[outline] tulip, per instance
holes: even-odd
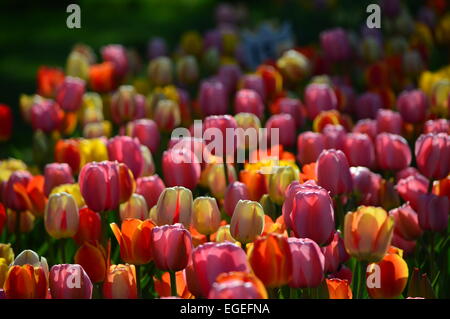
[[[65,163],[53,163],[45,165],[45,182],[44,187],[45,195],[48,197],[54,187],[64,184],[70,184],[75,182],[72,175],[72,171],[69,165]]]
[[[131,172],[126,165],[115,162],[104,161],[99,163],[95,162],[85,165],[81,171],[79,176],[80,190],[83,197],[88,207],[94,211],[99,212],[114,209],[121,203],[129,199],[135,188],[135,183]]]
[[[232,164],[226,164],[227,168],[226,172],[227,172],[228,178],[225,178],[225,171],[223,163],[214,163],[209,165],[202,173],[205,174],[207,179],[207,185],[211,191],[212,195],[218,199],[223,199],[227,188],[227,180],[229,184],[233,182],[237,179],[235,169]]]
[[[296,124],[296,128],[300,128],[304,123],[304,107],[300,100],[291,98],[284,97],[277,100],[277,101],[279,108],[279,112],[281,113],[290,114],[294,119]]]
[[[180,224],[175,224],[173,225],[166,225],[158,227],[154,227],[151,231],[151,247],[153,258],[158,269],[169,271],[178,271],[186,268],[192,252],[192,241],[191,234]]]
[[[13,124],[13,115],[10,107],[4,104],[0,104],[0,141],[5,141],[9,140],[12,134]]]
[[[28,184],[32,178],[31,174],[27,171],[21,170],[17,170],[11,174],[8,180],[4,186],[2,192],[3,198],[3,202],[7,208],[9,208],[15,211],[23,211],[29,209],[29,204],[22,194],[19,187],[26,188]]]
[[[449,211],[450,207],[448,198],[443,196],[437,196],[433,194],[420,194],[419,197],[417,211],[418,215],[418,219],[420,227],[424,230],[428,230],[438,232],[444,232],[447,228],[449,216]]]
[[[67,76],[57,90],[56,95],[56,101],[63,110],[67,112],[75,112],[81,107],[83,95],[85,92],[85,81],[79,78]]]
[[[356,124],[353,129],[353,133],[361,133],[366,134],[374,141],[378,133],[377,130],[377,124],[376,120],[366,119],[362,119],[364,120],[359,120]]]
[[[20,218],[20,224],[19,231],[22,233],[28,233],[32,231],[33,230],[36,218],[30,211],[26,211],[18,212],[8,209],[7,214],[7,225],[9,233],[14,233],[17,229],[17,218]]]
[[[255,131],[257,138],[259,134],[259,130],[261,127],[261,123],[259,119],[255,114],[251,113],[237,113],[234,117],[236,121],[237,125],[238,128],[242,128],[245,131],[250,128],[252,130],[250,131]],[[250,144],[250,138],[246,139],[246,135],[242,134],[243,135],[241,140],[238,140],[238,145],[242,148],[248,148],[252,145],[248,145]]]
[[[73,237],[77,232],[79,225],[79,213],[77,205],[72,195],[65,192],[51,195],[46,205],[44,217],[45,229],[51,236],[57,239]]]
[[[107,257],[105,249],[100,245],[98,241],[88,242],[90,241],[85,241],[78,249],[75,254],[74,259],[75,263],[80,265],[86,272],[90,278],[91,282],[96,283],[103,282],[105,278],[107,270]]]
[[[181,84],[186,85],[193,84],[198,80],[199,74],[199,69],[197,61],[195,57],[190,55],[180,57],[176,65],[176,71],[178,80]]]
[[[322,134],[323,132],[324,144],[325,145],[324,149],[336,149],[343,150],[346,138],[346,132],[344,127],[340,125],[327,124],[324,128]]]
[[[331,279],[326,279],[327,287],[328,289],[329,299],[352,299],[353,297],[349,282],[346,280],[342,280],[337,278],[333,278]]]
[[[78,207],[82,207],[86,205],[80,191],[79,185],[76,183],[74,184],[64,184],[57,186],[53,188],[50,194],[50,195],[64,192],[70,194],[74,198],[76,203]]]
[[[249,200],[250,198],[248,189],[246,184],[236,181],[229,184],[225,193],[224,208],[228,216],[232,217],[234,211],[237,204],[240,200]]]
[[[81,159],[80,164],[80,168],[91,162],[99,162],[108,160],[108,150],[106,144],[107,140],[100,138],[96,138],[92,139],[84,139],[80,140],[79,144],[80,156]]]
[[[188,149],[171,148],[163,153],[162,164],[165,182],[169,187],[176,186],[182,186],[192,190],[197,186],[200,176],[201,168],[195,155]]]
[[[117,87],[117,81],[114,74],[114,63],[106,61],[102,63],[93,65],[90,66],[89,73],[90,85],[93,91],[100,92],[107,92],[111,91]]]
[[[165,184],[157,174],[151,176],[141,177],[136,180],[136,193],[142,195],[145,199],[148,207],[153,207],[157,202],[160,195],[165,188]]]
[[[419,123],[425,121],[428,105],[428,101],[426,95],[420,90],[414,90],[410,91],[405,91],[400,94],[397,100],[397,107],[401,115],[405,122],[412,123]]]
[[[385,210],[379,207],[361,206],[356,211],[347,213],[345,217],[344,230],[344,241],[347,252],[356,259],[368,262],[377,262],[381,260],[386,253],[389,247],[393,233],[394,227],[394,218],[388,214]]]
[[[249,195],[249,199],[256,201],[259,201],[261,197],[268,192],[268,187],[265,174],[264,174],[258,169],[254,169],[250,168],[251,164],[247,164],[248,168],[243,168],[245,169],[240,171],[240,180],[247,186]]]
[[[4,226],[7,220],[7,216],[5,208],[1,202],[0,204],[0,235],[2,234]]]
[[[198,288],[198,292],[203,296],[208,296],[210,290],[218,275],[223,273],[236,271],[250,273],[250,269],[245,252],[238,246],[229,242],[219,243],[210,242],[199,246],[194,249],[192,253],[192,269],[186,272],[189,290],[193,292],[190,282],[194,279]]]
[[[213,115],[219,115],[226,114],[228,108],[227,101],[228,98],[225,86],[221,82],[217,81],[203,81],[200,87],[199,100],[199,104],[203,114],[206,116]]]
[[[380,278],[379,287],[367,287],[367,291],[372,298],[381,299],[394,298],[400,296],[406,286],[408,279],[408,265],[400,255],[392,253],[388,253],[383,259],[376,264],[379,268],[379,274]],[[372,264],[367,267],[366,275],[369,276],[373,273],[375,266]]]
[[[354,189],[360,197],[358,203],[364,205],[375,206],[379,205],[380,201],[380,191],[382,180],[381,176],[372,172],[366,167],[351,167],[350,170],[352,177],[353,185]]]
[[[255,73],[259,75],[263,78],[266,98],[271,99],[275,98],[282,91],[283,87],[283,79],[281,75],[274,66],[268,65],[263,64],[258,67]]]
[[[88,276],[82,267],[77,264],[58,264],[60,265],[55,265],[51,268],[49,276],[49,286],[51,295],[53,299],[91,299],[93,287],[92,283]]]
[[[116,223],[111,223],[110,226],[120,246],[120,250],[121,258],[124,262],[136,265],[148,264],[152,260],[151,243],[151,231],[155,226],[153,222],[149,220],[144,221],[137,219],[127,219],[122,222],[120,230]]]
[[[399,181],[402,179],[405,179],[409,177],[410,176],[416,176],[421,175],[417,168],[413,167],[407,167],[397,173],[396,176],[396,180]]]
[[[417,166],[422,174],[431,179],[444,179],[450,172],[450,135],[443,133],[437,134],[428,134],[422,135],[415,141],[415,153],[417,164]]]
[[[14,252],[11,246],[11,244],[0,244],[0,260],[3,260],[6,264],[7,266],[11,264],[14,260]],[[2,287],[4,286],[2,285],[1,285]]]
[[[291,166],[280,166],[276,168],[275,172],[270,175],[268,189],[269,187],[269,196],[271,200],[275,203],[279,205],[283,204],[285,197],[285,191],[291,182],[299,180],[299,170],[295,169]]]
[[[267,292],[262,282],[254,275],[243,272],[232,272],[228,273],[223,273],[217,277],[209,292],[208,297],[210,299],[267,299],[268,297]]]
[[[169,224],[181,223],[187,228],[189,227],[191,220],[193,204],[192,192],[187,188],[180,186],[176,186],[164,189],[160,196],[156,205],[156,219],[155,221],[158,226]]]
[[[336,231],[333,236],[332,240],[327,246],[321,247],[322,252],[325,258],[324,269],[325,273],[334,273],[339,270],[339,266],[348,260],[350,256],[346,253],[344,242],[341,236],[339,231]]]
[[[450,121],[446,119],[438,119],[434,120],[429,120],[425,122],[424,129],[424,134],[432,133],[436,134],[441,133],[445,133],[450,134]]]
[[[329,191],[331,196],[345,194],[351,192],[353,187],[352,180],[347,159],[342,151],[332,149],[322,151],[318,159],[317,160],[316,173],[319,185]]]
[[[292,257],[292,262],[293,274],[289,285],[295,288],[318,287],[321,283],[324,277],[324,272],[325,258],[318,245],[313,240],[306,238],[288,238],[288,241]]]
[[[335,94],[331,87],[326,84],[311,83],[307,86],[305,90],[305,103],[308,115],[308,116],[312,121],[320,112],[328,110],[332,110],[337,108],[337,99]]]
[[[80,166],[80,157],[79,142],[75,140],[71,139],[65,140],[59,140],[56,142],[54,155],[56,162],[63,163],[67,163],[71,168],[73,173],[78,173]]]
[[[407,142],[402,136],[388,133],[380,133],[376,139],[376,145],[377,161],[380,168],[384,170],[401,170],[405,168],[410,164],[411,160],[411,152]]]
[[[225,64],[221,66],[220,67],[217,73],[217,75],[216,79],[224,84],[227,93],[230,94],[234,94],[235,91],[237,86],[238,81],[241,77],[242,73],[240,68],[238,64],[234,63],[229,63],[231,64]]]
[[[258,236],[262,234],[264,227],[264,212],[262,206],[257,202],[246,200],[240,200],[237,204],[231,219],[230,226],[230,231],[232,236],[237,240],[242,243],[247,243],[251,242],[257,238]]]
[[[348,60],[352,54],[351,50],[352,50],[349,38],[346,32],[341,28],[336,28],[323,31],[320,35],[320,44],[323,50],[326,57],[327,58],[334,62],[338,62]]]
[[[101,234],[101,219],[100,214],[95,212],[91,210],[87,207],[85,207],[79,210],[79,226],[77,232],[73,237],[76,242],[80,245],[87,241],[91,241],[100,240]]]
[[[316,161],[321,153],[325,148],[325,140],[323,135],[319,133],[316,133],[308,131],[302,133],[298,135],[297,144],[297,149],[298,151],[297,156],[297,160],[303,165],[311,163]]]
[[[163,99],[158,101],[155,108],[153,116],[154,121],[156,122],[160,130],[167,132],[170,132],[176,127],[181,124],[182,119],[181,117],[180,108],[177,102],[169,99]]]
[[[390,110],[384,109],[380,109],[377,114],[376,120],[378,133],[386,132],[394,134],[401,135],[403,122],[401,115],[398,113]]]
[[[83,128],[83,137],[91,139],[102,137],[107,137],[111,136],[112,127],[110,122],[108,121],[103,121],[101,122],[96,122],[86,123],[84,127]]]
[[[289,283],[292,277],[293,267],[292,257],[290,247],[287,238],[278,234],[269,234],[264,237],[261,237],[254,241],[253,245],[248,252],[248,258],[254,273],[264,284],[268,288],[279,287]]]
[[[214,241],[219,243],[222,242],[230,242],[235,244],[239,246],[242,244],[231,236],[230,226],[229,224],[227,225],[221,225],[215,234],[215,239]]]
[[[331,198],[326,190],[319,186],[306,183],[302,184],[295,182],[286,189],[286,199],[283,208],[283,215],[287,227],[291,229],[296,237],[301,238],[309,238],[320,244],[325,244],[331,241],[334,231],[334,215],[333,206]]]
[[[407,240],[415,240],[421,237],[423,232],[419,225],[418,216],[416,212],[412,209],[408,202],[402,206],[395,209],[390,210],[389,213],[394,219],[394,232],[398,234],[403,238]]]
[[[66,75],[73,77],[77,77],[84,80],[88,80],[89,74],[89,57],[81,52],[74,50],[69,54],[67,59],[66,66]]]
[[[129,69],[129,65],[128,56],[125,48],[122,45],[112,44],[101,48],[101,54],[104,61],[110,62],[114,65],[113,71],[114,69],[114,77],[119,80],[119,81],[125,77]]]
[[[143,220],[146,220],[148,217],[148,207],[145,198],[141,195],[135,193],[131,195],[130,199],[126,202],[120,205],[120,214],[121,222],[128,218]]]
[[[143,170],[144,166],[144,160],[140,148],[140,144],[138,140],[127,136],[116,136],[108,141],[107,146],[109,159],[112,161],[117,161],[126,164],[128,168],[132,171],[135,178],[138,178],[141,174]]]
[[[122,264],[117,265],[111,265],[108,270],[103,287],[103,297],[107,299],[135,299],[138,297],[136,277],[136,270],[134,265]]]
[[[179,297],[172,296],[172,289],[170,279],[170,273],[168,272],[163,273],[160,279],[153,277],[154,282],[155,292],[159,295],[160,299],[189,299],[192,297],[192,293],[188,290],[184,271],[180,271],[175,273],[176,292],[176,296],[181,296]]]
[[[281,57],[277,61],[277,66],[284,78],[285,79],[292,83],[296,83],[304,78],[309,75],[310,71],[310,63],[307,57],[301,53],[295,50],[291,49],[284,52]]]
[[[173,66],[171,61],[169,57],[163,56],[159,56],[161,57],[157,57],[150,61],[147,71],[148,71],[148,76],[152,84],[156,86],[165,86],[171,84],[172,80]]]
[[[268,138],[272,145],[275,144],[273,141],[274,140],[285,147],[293,147],[295,144],[296,128],[296,124],[294,118],[289,114],[282,113],[271,116],[266,123],[266,127],[268,134]],[[278,135],[278,139],[274,138]]]
[[[153,120],[149,119],[139,119],[128,123],[127,128],[127,135],[132,137],[136,137],[142,145],[144,145],[148,147],[152,153],[157,153],[160,143],[160,133],[157,125]]]
[[[423,175],[420,174],[416,175],[412,175],[404,179],[399,180],[396,186],[397,191],[404,201],[408,201],[413,209],[417,210],[419,203],[419,196],[422,194],[426,194],[428,190],[428,186],[429,182]]]
[[[205,235],[209,235],[217,231],[220,225],[221,219],[221,214],[216,201],[214,197],[198,197],[194,200],[193,204],[192,219],[193,225],[198,232]]]
[[[349,133],[346,137],[343,150],[349,162],[350,166],[364,166],[370,168],[374,167],[375,161],[375,149],[373,144],[371,140],[368,135],[359,133]]]
[[[368,118],[371,119],[375,119],[377,115],[378,110],[382,108],[382,100],[379,94],[369,92],[363,94],[357,99],[356,104],[357,105],[356,109],[357,119],[364,119]]]
[[[32,106],[30,111],[31,121],[32,126],[33,130],[41,130],[45,133],[51,133],[51,132],[59,129],[62,123],[63,118],[64,114],[59,105],[55,102],[51,100],[44,100],[44,101],[37,103]]]
[[[204,138],[209,140],[210,139],[214,139],[214,144],[221,143],[215,148],[215,152],[211,153],[221,158],[227,155],[227,162],[230,163],[230,158],[232,158],[235,150],[237,146],[237,140],[235,132],[238,126],[235,118],[229,115],[222,115],[218,116],[212,115],[214,116],[209,116],[204,119],[203,127],[204,131]],[[234,134],[227,134],[227,131]],[[222,135],[220,137],[219,130]],[[229,135],[231,135],[231,140]]]
[[[40,66],[37,72],[37,90],[38,94],[44,97],[53,97],[57,89],[61,83],[63,83],[65,77],[63,71],[58,68],[53,68],[45,66]]]
[[[123,85],[119,87],[118,91],[113,94],[110,105],[112,118],[115,123],[119,124],[127,122],[143,116],[145,112],[146,106],[146,101],[144,96],[137,93],[135,88],[130,85]]]
[[[262,78],[262,77],[257,74],[247,74],[242,76],[241,81],[241,85],[242,89],[249,89],[254,91],[258,93],[263,101],[264,99],[265,101],[265,95],[264,82]]]
[[[155,164],[153,158],[153,157],[150,151],[146,146],[142,145],[140,145],[140,150],[142,155],[143,161],[143,167],[142,171],[141,176],[149,176],[154,174],[155,172]]]
[[[261,119],[264,114],[264,105],[261,96],[255,91],[248,89],[243,89],[236,92],[234,103],[235,113],[239,113],[243,112],[247,113],[251,113],[255,115]]]

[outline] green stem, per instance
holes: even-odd
[[[358,299],[363,299],[364,293],[364,289],[366,289],[366,277],[367,263],[362,261],[360,261],[359,264],[359,268],[360,275],[359,273],[360,278],[358,284]]]
[[[102,230],[102,244],[105,246],[103,247],[107,247],[108,237],[108,228],[110,227],[109,225],[108,212],[102,212],[100,213],[101,217],[102,227],[101,232]]]
[[[21,217],[20,212],[16,212],[16,216],[15,235],[15,254],[18,255],[21,251],[21,238],[20,227]]]
[[[177,295],[176,275],[175,271],[169,271],[170,275],[170,279],[171,295],[176,297]]]
[[[278,299],[278,293],[277,288],[267,288],[268,296],[269,294],[269,299]]]
[[[435,266],[434,247],[434,233],[432,230],[430,233],[430,240],[429,253],[429,257],[430,281],[433,282],[435,273],[434,264]]]
[[[223,164],[225,177],[226,187],[228,187],[229,183],[228,173],[228,169],[226,159],[226,154],[224,151],[223,156]]]
[[[62,264],[66,263],[66,258],[65,247],[66,239],[64,238],[63,238],[59,239],[59,240],[61,255],[61,262]]]

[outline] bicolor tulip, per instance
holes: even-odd
[[[316,169],[316,173],[318,184],[330,192],[331,196],[346,194],[352,191],[353,187],[349,166],[347,159],[343,152],[339,150],[330,149],[322,151],[317,161]]]
[[[134,265],[122,264],[116,265],[110,265],[105,280],[103,284],[103,297],[107,299],[135,299],[138,297],[136,277],[136,270]]]
[[[160,99],[156,104],[153,114],[153,119],[157,124],[160,130],[166,132],[170,132],[176,127],[181,124],[182,119],[181,117],[181,113],[179,104],[175,101],[170,99]]]
[[[415,153],[417,164],[417,166],[422,174],[431,179],[441,179],[446,177],[450,172],[450,135],[443,133],[437,134],[425,134],[420,136],[415,143]]]
[[[269,189],[269,196],[271,200],[275,203],[279,205],[283,204],[285,197],[285,192],[289,185],[294,181],[298,181],[299,179],[300,171],[292,166],[277,166],[274,171],[269,177],[268,187]]]
[[[359,260],[369,262],[378,262],[384,257],[389,247],[392,237],[394,229],[394,218],[387,213],[382,207],[361,206],[354,212],[346,213],[344,227],[344,242],[346,250],[352,256]]]
[[[49,196],[53,188],[62,184],[70,184],[74,183],[74,179],[72,173],[72,171],[69,165],[65,163],[52,163],[45,166],[44,175],[45,179],[44,188],[45,196]]]
[[[192,216],[193,202],[192,192],[187,188],[180,186],[176,186],[164,189],[160,196],[156,205],[155,218],[156,218],[155,223],[159,226],[167,224],[171,224],[182,223],[186,228],[190,226]]]
[[[281,73],[286,81],[290,83],[297,83],[309,75],[310,71],[310,63],[307,57],[301,53],[293,49],[285,51],[277,61],[276,64]]]
[[[77,232],[79,225],[79,211],[75,200],[72,195],[63,192],[61,193],[57,193],[50,196],[45,209],[44,218],[45,228],[49,235],[57,239],[73,237]]]
[[[18,212],[26,210],[30,208],[27,199],[23,194],[24,192],[20,189],[26,189],[27,185],[32,179],[32,175],[28,171],[22,170],[17,170],[12,173],[9,177],[6,183],[2,188],[3,203],[4,203],[6,207]]]
[[[384,170],[394,170],[396,171],[401,170],[409,166],[412,158],[411,151],[406,140],[402,136],[394,134],[386,133],[379,133],[376,138],[376,146],[377,162],[379,167]]]
[[[52,267],[49,274],[49,286],[51,295],[53,299],[91,299],[93,287],[92,283],[88,275],[80,265],[76,264],[59,264]]]
[[[210,299],[267,299],[268,295],[263,283],[254,275],[244,272],[230,272],[228,273],[223,273],[217,277],[209,292],[208,297]]]
[[[122,85],[112,96],[110,106],[112,120],[117,124],[121,124],[138,118],[142,118],[145,114],[146,104],[146,100],[144,96],[137,93],[134,86],[128,85]]]
[[[293,271],[291,280],[289,284],[291,287],[298,288],[305,288],[318,287],[324,279],[324,275],[325,257],[316,242],[308,238],[288,238],[288,241],[292,257],[292,267]]]
[[[209,235],[216,232],[220,226],[221,220],[221,214],[215,198],[202,196],[196,198],[193,203],[192,221],[193,225],[198,232],[205,235]]]
[[[128,218],[138,219],[143,220],[147,220],[149,211],[145,198],[141,195],[135,193],[131,195],[128,201],[120,205],[120,217],[122,221]]]
[[[242,243],[247,243],[251,242],[255,239],[262,234],[264,227],[264,212],[262,206],[258,202],[246,200],[240,200],[237,204],[231,219],[230,226],[230,231],[232,236],[237,240]]]
[[[164,56],[160,56],[151,60],[148,66],[147,72],[150,80],[154,85],[159,86],[163,86],[171,84],[173,79],[173,64],[170,58]]]

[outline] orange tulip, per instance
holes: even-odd
[[[75,263],[81,265],[86,272],[93,283],[102,282],[105,278],[106,273],[107,269],[107,257],[106,252],[102,245],[97,241],[91,242],[85,241],[78,249],[74,257]]]
[[[107,299],[136,299],[137,297],[136,271],[134,265],[122,264],[116,265],[111,265],[106,276],[105,281],[103,285],[103,297]]]
[[[263,283],[254,275],[246,272],[230,272],[228,273],[223,273],[218,276],[209,293],[208,298],[213,299],[267,299],[268,295]]]
[[[379,283],[379,287],[376,286],[372,288],[367,287],[368,292],[371,297],[377,299],[395,298],[401,294],[405,288],[408,280],[408,265],[401,256],[401,254],[393,253],[388,253],[381,261],[375,264],[371,264],[368,266],[366,275],[369,276],[376,270],[375,268],[378,264],[381,277]]]
[[[137,265],[148,264],[152,259],[150,244],[151,240],[151,229],[156,225],[150,220],[142,221],[138,219],[127,219],[122,222],[121,229],[114,223],[111,223],[110,226],[120,246],[121,259],[127,263]]]
[[[22,266],[18,265],[13,265],[8,271],[4,285],[4,289],[7,299],[43,299],[46,297],[48,288],[47,277],[43,267],[34,267],[28,263]]]
[[[172,296],[171,292],[170,277],[170,272],[164,272],[160,279],[154,278],[155,291],[157,292],[160,297],[168,297]],[[177,295],[184,299],[190,299],[192,296],[191,292],[188,290],[186,282],[185,275],[183,271],[177,271],[176,274],[176,279]]]
[[[267,287],[279,287],[288,283],[290,280],[292,273],[292,258],[290,248],[286,237],[278,234],[268,234],[267,236],[258,238],[249,249],[248,254],[249,261],[255,274]]]
[[[240,171],[240,179],[248,188],[250,199],[254,201],[259,201],[262,195],[266,194],[268,192],[268,188],[266,179],[265,175],[258,171],[252,170],[247,170],[243,169],[245,170]]]
[[[326,279],[327,287],[328,287],[329,299],[352,299],[352,291],[349,284],[347,280],[344,280],[336,278],[331,278],[333,279]]]

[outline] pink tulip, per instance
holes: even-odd
[[[169,149],[163,153],[162,162],[162,166],[165,184],[170,187],[175,186],[183,186],[191,190],[195,188],[199,182],[201,169],[200,165],[194,154],[188,149]]]
[[[279,144],[280,144],[287,148],[295,146],[296,134],[296,126],[294,118],[290,114],[286,114],[280,113],[282,114],[276,114],[271,116],[266,123],[266,128],[268,132],[269,141],[272,135],[271,129],[278,130],[279,138]]]
[[[412,158],[411,153],[409,146],[407,142],[402,136],[394,134],[386,133],[380,133],[376,139],[376,146],[377,162],[379,167],[384,170],[393,170],[397,171],[406,168],[410,163]]]
[[[416,241],[412,241],[404,239],[402,236],[397,233],[394,232],[391,243],[391,245],[396,247],[402,249],[405,256],[412,254],[414,252],[416,245]]]
[[[325,258],[319,246],[312,240],[308,238],[288,238],[288,241],[292,256],[293,268],[293,274],[289,286],[296,288],[318,287],[321,283],[324,277]]]
[[[337,62],[347,60],[350,58],[352,51],[347,33],[341,28],[336,28],[321,32],[320,37],[320,44],[323,50],[326,57],[327,58],[334,62]]]
[[[78,110],[81,106],[83,97],[85,90],[85,81],[79,78],[67,76],[57,90],[56,95],[56,101],[61,107],[65,111],[70,112],[74,112]]]
[[[151,231],[151,243],[153,258],[158,269],[169,271],[179,271],[186,268],[193,248],[191,235],[188,230],[185,229],[182,224],[175,224],[173,225],[167,225],[154,227]]]
[[[327,191],[322,187],[309,183],[301,184],[297,182],[292,182],[286,190],[286,198],[283,207],[283,215],[287,227],[292,229],[295,236],[299,238],[309,238],[315,241],[319,244],[326,244],[331,240],[334,232],[334,213],[332,200]]]
[[[416,141],[415,146],[415,154],[418,168],[422,174],[431,179],[444,179],[450,172],[450,135],[444,133],[434,134],[430,133],[430,134],[421,135]]]
[[[264,114],[264,105],[260,95],[255,91],[248,89],[241,89],[236,93],[234,103],[235,114],[243,112],[255,114],[258,118],[262,118]]]
[[[362,205],[371,206],[380,206],[380,196],[379,196],[382,179],[381,176],[372,172],[366,167],[351,167],[350,170],[352,176],[353,186],[354,190],[359,194],[360,198],[358,204]]]
[[[382,108],[382,101],[380,95],[372,92],[367,92],[358,97],[356,104],[356,114],[358,119],[375,119],[377,115],[378,110]]]
[[[403,239],[411,241],[417,239],[421,236],[423,232],[419,225],[417,213],[412,209],[408,202],[402,206],[389,211],[389,214],[394,217],[394,232],[398,233]]]
[[[405,122],[412,123],[419,123],[425,121],[428,104],[428,100],[425,94],[420,90],[414,90],[401,93],[397,100],[397,107],[402,117]]]
[[[237,84],[240,77],[241,77],[242,73],[239,66],[236,64],[223,64],[219,69],[217,75],[217,80],[218,80],[224,84],[227,94],[233,94],[236,89]]]
[[[337,125],[327,124],[324,128],[322,133],[324,137],[325,145],[325,149],[336,149],[343,150],[345,142],[346,134],[345,128],[341,125]]]
[[[227,113],[228,106],[227,99],[228,99],[227,92],[225,86],[221,82],[212,80],[202,82],[200,87],[199,100],[199,105],[202,111],[205,116],[214,115],[221,115]]]
[[[65,163],[52,163],[45,166],[44,175],[45,179],[44,186],[44,194],[48,197],[54,187],[64,184],[70,184],[74,183],[74,179],[72,173],[72,171],[69,165]]]
[[[420,175],[412,175],[404,179],[399,180],[396,186],[397,191],[404,201],[408,201],[413,209],[417,210],[419,202],[419,195],[428,193],[429,180],[423,176],[419,174]]]
[[[427,230],[438,232],[444,232],[447,228],[449,216],[449,201],[448,197],[444,196],[439,196],[432,194],[420,194],[418,202],[418,208],[417,208],[419,224],[422,229]]]
[[[117,161],[126,164],[128,168],[132,171],[135,178],[138,178],[141,174],[144,168],[144,160],[141,153],[140,144],[137,138],[133,138],[126,136],[117,136],[110,139],[107,144],[108,156],[111,161]]]
[[[137,138],[141,144],[147,146],[154,155],[157,151],[160,144],[160,133],[157,125],[153,120],[149,119],[139,119],[129,123],[127,129],[129,136]]]
[[[343,151],[331,149],[322,151],[317,161],[316,171],[316,175],[318,179],[318,184],[330,192],[331,196],[346,194],[352,191],[352,180],[347,159]]]
[[[187,274],[188,276],[187,281],[194,279],[189,277],[194,277],[198,284],[201,295],[205,297],[208,296],[210,290],[218,275],[225,272],[237,271],[250,272],[250,268],[245,251],[236,245],[229,242],[218,243],[211,242],[195,247],[192,253],[192,263],[193,271]]]
[[[83,268],[77,264],[59,264],[52,267],[49,273],[49,284],[51,296],[54,299],[91,299],[92,295],[93,285],[89,277]]]
[[[410,176],[414,176],[419,175],[424,176],[420,174],[420,172],[414,167],[407,167],[403,169],[396,174],[396,180],[399,181]]]
[[[104,61],[108,61],[113,63],[114,67],[114,74],[116,79],[120,80],[125,77],[128,71],[129,67],[128,55],[125,48],[121,45],[113,44],[115,45],[107,45],[101,49],[101,54]]]
[[[253,90],[259,94],[263,102],[265,99],[265,93],[264,82],[261,76],[256,74],[249,74],[243,76],[241,82],[241,87],[244,89],[249,89]]]
[[[217,116],[213,115],[205,118],[203,124],[203,128],[204,132],[212,132],[208,129],[217,129],[221,132],[222,136],[222,141],[221,147],[213,152],[213,156],[214,155],[221,157],[225,154],[229,157],[233,157],[234,152],[237,146],[237,139],[235,134],[235,130],[238,126],[235,118],[230,115],[221,115]],[[227,132],[229,132],[230,136],[227,136]],[[211,135],[210,140],[214,139]],[[213,133],[214,137],[215,135],[214,131]],[[232,137],[231,139],[228,137]],[[216,138],[220,137],[215,137]]]
[[[283,97],[278,100],[278,104],[280,109],[280,113],[284,113],[289,114],[294,118],[296,125],[297,128],[299,128],[303,125],[305,120],[304,117],[304,107],[301,101],[298,99]]]
[[[337,98],[332,88],[326,84],[322,84],[312,83],[307,86],[305,90],[305,103],[308,115],[308,117],[312,120],[321,112],[323,111],[335,109],[337,108]]]
[[[368,119],[362,119],[364,120],[359,120],[356,124],[353,129],[353,133],[360,133],[367,134],[374,142],[377,135],[377,124],[376,120]]]
[[[321,153],[325,148],[325,141],[324,136],[320,133],[316,133],[309,131],[299,134],[297,140],[297,160],[303,165],[311,163],[316,161]]]
[[[226,212],[228,216],[232,217],[235,207],[239,200],[249,200],[250,198],[248,189],[246,185],[246,184],[236,181],[232,183],[231,182],[228,186],[225,195],[224,205],[225,211]]]
[[[350,166],[364,166],[370,168],[374,167],[375,161],[375,149],[373,144],[371,140],[368,135],[359,133],[349,133],[346,137],[343,150],[345,154],[348,159]]]
[[[401,115],[397,112],[385,109],[380,109],[377,114],[376,120],[377,124],[377,133],[386,132],[401,135],[403,122]]]
[[[157,202],[160,195],[165,188],[166,187],[164,183],[160,177],[156,174],[151,176],[141,177],[136,180],[136,193],[141,195],[145,198],[148,208],[152,208]]]
[[[339,269],[340,265],[347,261],[350,257],[345,249],[344,242],[341,236],[339,230],[334,233],[333,239],[327,246],[321,247],[322,252],[325,258],[325,262],[324,269],[325,273],[335,273]]]
[[[424,134],[433,133],[437,134],[440,133],[445,133],[450,134],[450,121],[446,119],[438,119],[434,120],[429,120],[425,122],[424,129]]]

